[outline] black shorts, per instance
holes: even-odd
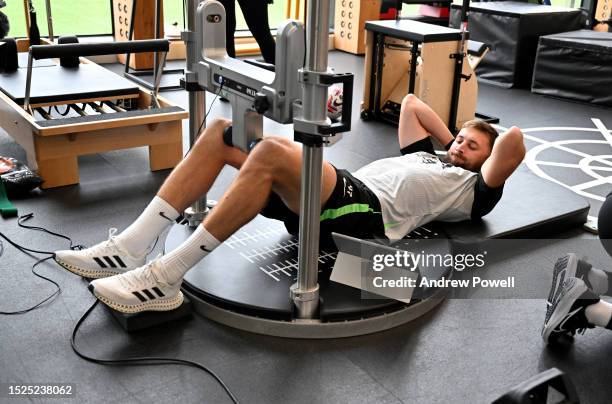
[[[384,238],[384,228],[379,200],[373,192],[364,184],[345,170],[336,168],[337,183],[330,197],[322,209],[320,217],[320,235],[321,243],[331,243],[331,233],[335,232],[363,239]],[[297,235],[299,230],[299,216],[288,208],[277,194],[273,192],[270,197],[266,206],[260,213],[266,217],[283,221],[290,234]]]

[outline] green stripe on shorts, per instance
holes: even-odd
[[[353,213],[374,213],[374,210],[367,204],[359,204],[358,203],[354,204],[346,205],[336,209],[327,209],[321,213],[320,218],[320,222],[328,219],[335,219],[342,216]]]

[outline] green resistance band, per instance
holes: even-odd
[[[8,198],[3,182],[0,178],[0,215],[4,218],[17,217],[18,213],[17,209],[12,205]]]

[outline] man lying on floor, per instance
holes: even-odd
[[[281,137],[264,137],[249,154],[224,144],[223,131],[231,122],[217,119],[207,127],[185,159],[174,169],[152,201],[134,223],[119,235],[111,228],[108,240],[81,251],[57,251],[55,257],[58,263],[75,274],[94,279],[89,286],[97,298],[114,309],[124,312],[138,312],[148,310],[172,310],[183,302],[180,286],[185,273],[221,243],[259,214],[284,221],[288,230],[295,234],[298,230],[300,201],[300,176],[302,152],[299,144]],[[492,210],[501,197],[504,183],[524,158],[525,153],[522,132],[514,126],[500,136],[487,122],[468,121],[455,138],[433,110],[412,94],[402,100],[398,133],[401,156],[378,160],[352,173],[323,161],[320,223],[322,240],[336,232],[359,238],[379,238],[400,239],[416,228],[434,220],[453,222],[482,217]],[[165,255],[146,264],[146,255],[152,243],[182,212],[209,189],[226,163],[240,170],[237,176],[217,205],[184,243]],[[434,152],[431,136],[447,148],[447,156],[440,160]]]

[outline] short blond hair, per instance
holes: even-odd
[[[486,135],[489,139],[491,148],[492,148],[499,133],[487,122],[483,120],[479,119],[474,119],[465,122],[462,126],[462,128],[470,128],[475,129]]]

